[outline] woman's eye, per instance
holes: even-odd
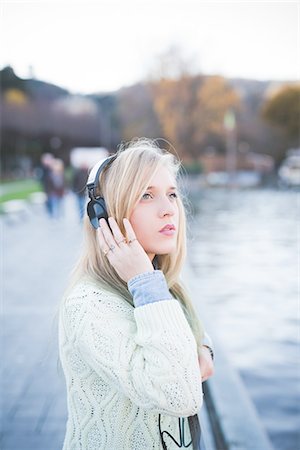
[[[176,198],[179,196],[175,193],[172,193],[169,195],[174,197],[172,198]]]
[[[148,193],[144,193],[146,194],[143,194],[142,199],[145,199],[150,198],[146,196],[150,196],[152,195]]]

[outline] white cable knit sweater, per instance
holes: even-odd
[[[161,429],[168,432],[179,442],[178,417],[187,417],[197,413],[203,402],[202,384],[195,339],[179,302],[175,299],[162,301],[135,308],[125,301],[122,297],[104,290],[91,280],[86,279],[79,282],[62,302],[59,315],[59,352],[66,379],[68,410],[68,418],[63,450],[162,450],[159,433],[158,418],[161,413]],[[168,450],[178,449],[175,443],[164,432],[164,439]],[[191,441],[187,418],[185,421],[185,443]]]

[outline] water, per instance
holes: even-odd
[[[300,450],[300,395],[299,306],[299,268],[298,260],[299,248],[299,193],[287,191],[267,190],[227,191],[222,189],[204,190],[194,196],[194,216],[189,215],[190,237],[188,247],[189,259],[200,280],[201,301],[214,317],[213,329],[224,344],[231,362],[239,372],[254,403],[264,426],[276,450]]]

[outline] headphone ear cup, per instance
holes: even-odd
[[[96,199],[91,199],[87,205],[87,213],[89,217],[90,221],[92,225],[95,229],[99,228],[99,220],[102,218],[108,219],[108,216],[105,202],[103,198],[101,197],[100,197]]]

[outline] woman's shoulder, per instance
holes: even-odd
[[[92,293],[104,295],[109,293],[107,290],[90,277],[86,276],[82,276],[79,280],[72,284],[72,287],[69,287],[64,296],[65,299],[85,297],[89,294]]]
[[[94,322],[100,324],[100,328],[104,328],[111,321],[119,327],[126,327],[131,326],[134,321],[134,307],[123,298],[121,294],[115,293],[106,288],[96,281],[88,277],[83,277],[74,284],[65,292],[60,307],[60,322],[64,331],[70,336],[74,333],[79,333],[88,325]]]
[[[65,307],[69,307],[73,305],[83,305],[87,309],[93,308],[102,309],[131,311],[133,308],[122,295],[109,289],[96,280],[88,276],[83,276],[67,291],[63,297],[63,303]]]

